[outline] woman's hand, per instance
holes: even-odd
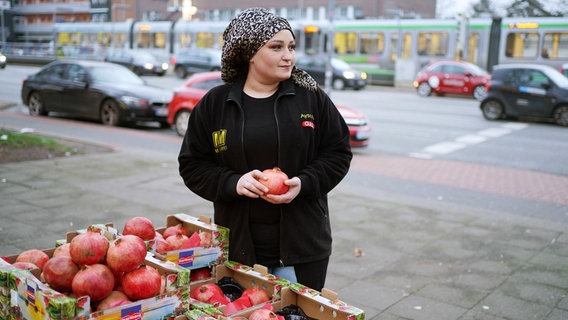
[[[264,195],[268,190],[268,188],[258,181],[260,179],[264,179],[267,177],[259,170],[255,169],[241,176],[237,182],[236,191],[238,195],[246,196],[253,198],[258,198]]]
[[[283,194],[279,195],[265,194],[261,195],[261,198],[271,203],[276,204],[280,204],[289,203],[296,198],[296,196],[300,193],[301,187],[301,181],[298,177],[294,177],[289,179],[284,182],[289,188],[287,192]]]

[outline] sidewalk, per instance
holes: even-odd
[[[339,293],[339,299],[365,310],[367,319],[568,319],[568,229],[567,225],[546,223],[541,220],[478,210],[404,196],[379,190],[365,190],[346,180],[329,195],[334,236],[334,250],[329,269],[326,287]],[[131,148],[55,159],[0,165],[0,255],[15,254],[27,249],[50,247],[68,231],[83,228],[90,224],[112,222],[119,227],[131,216],[147,216],[159,227],[164,225],[166,215],[179,212],[195,215],[212,215],[212,207],[208,202],[192,194],[184,185],[178,174],[176,159],[162,153]]]

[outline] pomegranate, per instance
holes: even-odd
[[[128,298],[123,292],[114,290],[108,296],[99,302],[96,309],[98,311],[109,309],[118,306],[130,303],[131,302]]]
[[[122,285],[123,291],[132,301],[149,298],[158,295],[160,291],[162,281],[159,272],[153,268],[142,264],[140,267],[132,271],[125,273],[122,279]]]
[[[201,242],[201,239],[198,232],[194,232],[188,239],[188,240],[184,242],[180,248],[181,249],[185,249],[199,247]]]
[[[57,256],[64,255],[70,256],[70,243],[66,243],[56,248],[53,253],[52,258]]]
[[[155,229],[153,224],[151,220],[145,217],[133,217],[126,222],[122,234],[125,235],[134,235],[138,236],[144,240],[150,240],[154,239],[155,235]]]
[[[173,235],[167,238],[166,239],[171,248],[171,250],[179,250],[188,240],[190,238],[184,235],[178,234],[177,235]]]
[[[204,247],[208,247],[212,245],[212,232],[206,231],[201,231],[199,232],[200,242],[200,246]]]
[[[192,270],[191,271],[190,276],[190,280],[191,282],[208,279],[212,277],[212,275],[211,271],[209,267],[204,267]]]
[[[12,265],[17,268],[25,270],[39,269],[36,265],[30,262],[22,261],[18,261],[20,262],[14,262]]]
[[[267,175],[268,180],[259,179],[259,181],[269,189],[266,194],[278,195],[283,194],[287,192],[289,188],[284,182],[289,179],[288,176],[277,167],[273,167],[275,168],[263,170],[263,174]]]
[[[113,271],[126,272],[136,269],[139,265],[143,263],[146,256],[146,247],[144,241],[140,237],[133,235],[123,235],[110,243],[106,256],[106,263]]]
[[[249,298],[252,305],[257,305],[270,301],[270,298],[266,291],[262,289],[258,288],[249,288],[244,290],[241,296],[244,296]]]
[[[242,296],[226,305],[225,311],[225,315],[229,315],[244,309],[252,307],[250,300],[247,296]]]
[[[72,291],[72,282],[79,269],[78,265],[74,263],[71,257],[66,255],[61,255],[59,256],[53,257],[44,265],[43,274],[44,280],[55,290],[61,293],[67,293]]]
[[[79,297],[87,295],[91,298],[91,301],[96,302],[101,300],[108,296],[113,290],[115,283],[115,278],[110,268],[103,264],[93,264],[91,265],[84,265],[77,273],[73,279],[72,284],[72,291],[75,297]]]
[[[176,224],[178,225],[171,226],[166,228],[163,233],[162,235],[164,238],[168,238],[170,236],[180,234],[185,235],[189,237],[191,233],[180,224]]]
[[[74,262],[80,265],[89,265],[103,262],[109,246],[109,242],[106,237],[89,227],[86,233],[78,234],[70,241],[70,255]]]
[[[49,256],[44,252],[40,250],[36,249],[32,249],[24,251],[18,255],[15,262],[28,262],[32,263],[38,267],[39,269],[43,269],[43,267],[48,260],[49,260]]]
[[[199,301],[214,304],[220,304],[225,305],[231,302],[229,298],[225,296],[223,292],[220,287],[216,284],[212,283],[203,284],[193,289],[190,293],[190,297]]]
[[[263,308],[253,311],[251,314],[248,318],[248,320],[277,320],[280,318],[274,312],[268,309]]]
[[[160,236],[161,237],[156,237],[155,240],[156,252],[161,253],[163,253],[174,250],[170,243],[164,239]]]

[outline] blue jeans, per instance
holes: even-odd
[[[280,267],[270,268],[268,271],[269,273],[285,279],[289,280],[292,284],[297,283],[297,280],[294,267],[292,266],[288,266],[284,267]]]

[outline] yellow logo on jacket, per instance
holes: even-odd
[[[217,153],[228,150],[227,149],[226,140],[227,130],[225,129],[220,129],[222,130],[215,131],[212,133],[212,137],[214,149],[215,153]]]

